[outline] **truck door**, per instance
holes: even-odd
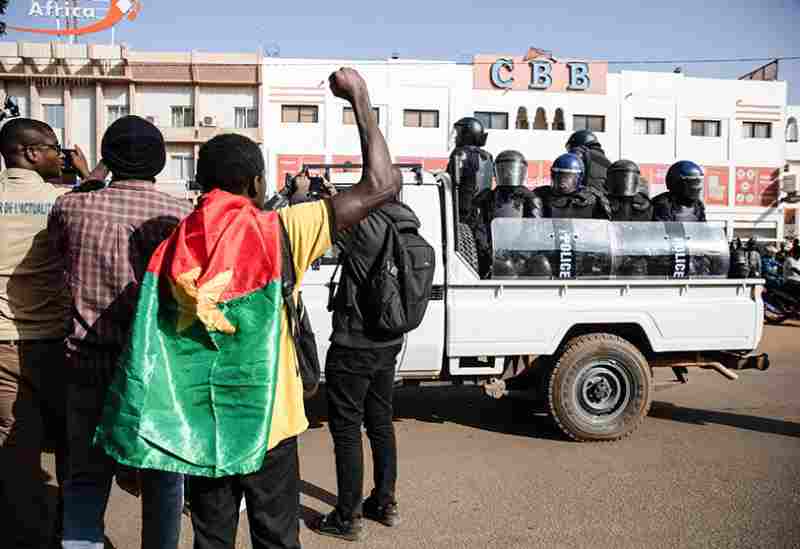
[[[404,173],[405,184],[400,198],[413,209],[421,222],[420,234],[435,248],[437,262],[434,278],[434,292],[423,322],[419,328],[407,335],[403,349],[398,358],[398,376],[424,377],[440,373],[444,350],[444,268],[442,252],[443,242],[439,187],[434,183],[416,184],[414,174]],[[338,250],[334,247],[312,266],[304,277],[302,286],[303,298],[316,338],[319,355],[324,374],[324,362],[329,348],[332,329],[332,314],[327,311],[330,282],[338,263]],[[349,181],[339,183],[336,179],[344,179],[333,174],[337,189],[344,190],[353,184]],[[338,272],[334,281],[338,283]]]

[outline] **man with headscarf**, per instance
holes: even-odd
[[[128,338],[139,288],[152,253],[190,211],[190,206],[184,201],[156,191],[154,181],[167,162],[163,136],[154,125],[137,116],[128,116],[113,122],[102,140],[102,158],[112,175],[112,181],[106,188],[92,192],[67,194],[57,200],[50,215],[48,229],[55,248],[66,261],[67,284],[72,293],[72,316],[67,338],[67,465],[66,469],[63,547],[101,549],[104,545],[104,515],[113,476],[119,472],[117,466],[93,441],[116,365]],[[143,511],[142,547],[176,549],[179,537],[183,479],[179,474],[142,470],[138,483],[141,487]]]

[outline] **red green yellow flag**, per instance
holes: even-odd
[[[198,207],[154,253],[142,282],[129,345],[124,352],[109,393],[95,439],[114,460],[133,467],[156,469],[209,477],[251,473],[261,468],[268,443],[277,381],[282,310],[280,224],[277,213],[257,210],[247,198],[216,190],[204,196]]]

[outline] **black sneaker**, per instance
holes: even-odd
[[[339,517],[338,513],[335,509],[321,518],[315,530],[320,534],[350,541],[360,541],[363,536],[362,521],[359,517],[348,521],[343,520]]]
[[[376,500],[369,496],[363,503],[363,516],[368,519],[376,521],[389,527],[393,527],[400,523],[400,517],[397,503],[392,503],[381,506],[377,505]]]

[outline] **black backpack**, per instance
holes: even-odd
[[[386,239],[364,291],[367,308],[363,312],[366,324],[383,334],[397,336],[410,332],[421,324],[431,297],[433,279],[435,268],[435,253],[433,247],[414,229],[399,230],[392,218],[378,209],[375,213],[385,220],[388,227]]]
[[[302,300],[302,294],[298,294],[298,300],[296,304],[293,298],[293,293],[296,283],[296,276],[292,252],[291,241],[283,223],[279,216],[281,232],[282,251],[281,255],[282,267],[282,297],[287,310],[290,331],[294,342],[298,365],[298,372],[302,380],[305,399],[311,398],[317,392],[320,380],[320,364],[315,336],[311,326],[307,311]]]

